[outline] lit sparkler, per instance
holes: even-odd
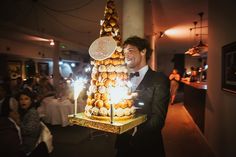
[[[78,96],[79,96],[81,91],[83,90],[85,86],[83,85],[88,81],[86,79],[80,78],[79,79],[74,81],[74,116],[76,116],[77,112],[77,102]]]
[[[111,106],[110,108],[111,114],[110,113],[111,117],[110,117],[111,119],[111,123],[113,123],[114,111],[114,107],[113,105],[123,101],[128,98],[130,97],[129,94],[129,89],[126,85],[125,87],[125,82],[122,81],[117,79],[116,84],[116,86],[115,87],[111,86],[108,88],[109,98],[109,102]]]

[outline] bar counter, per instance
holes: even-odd
[[[207,90],[207,83],[205,82],[191,82],[183,80],[181,80],[181,82],[187,85],[194,87],[194,88]]]
[[[206,96],[207,84],[206,82],[191,82],[183,80],[180,81],[184,84],[184,105],[187,110],[192,117],[194,121],[201,131],[204,132],[205,111],[205,100]]]

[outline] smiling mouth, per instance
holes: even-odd
[[[125,60],[126,64],[130,64],[131,62],[131,60],[126,60],[126,62]]]
[[[128,64],[130,64],[132,61],[132,59],[127,59],[124,61]]]

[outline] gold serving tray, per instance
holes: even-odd
[[[114,120],[112,124],[111,123],[110,121],[106,121],[93,119],[88,118],[84,113],[79,113],[75,115],[68,115],[69,123],[73,125],[77,125],[81,126],[95,129],[107,132],[109,132],[117,134],[121,134],[141,124],[146,121],[147,117],[146,115],[136,115],[132,118],[131,119],[123,120],[120,121]]]

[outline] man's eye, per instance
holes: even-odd
[[[124,53],[132,53],[134,51],[131,49],[127,50],[125,50]]]

